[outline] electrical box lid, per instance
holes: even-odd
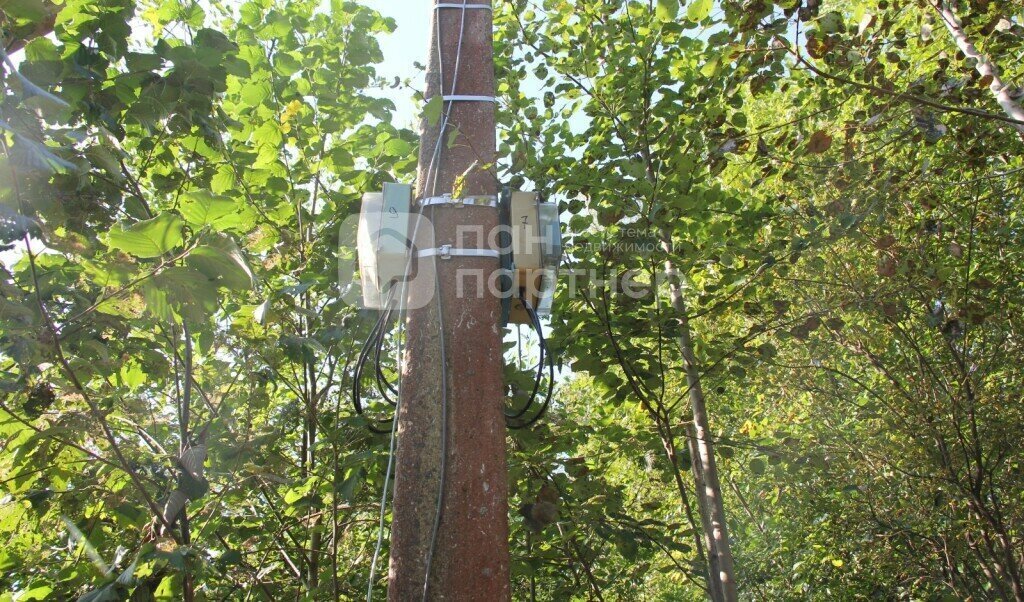
[[[409,217],[412,189],[410,185],[391,183],[385,183],[383,192],[367,193],[363,196],[357,234],[357,246],[364,307],[380,310],[385,307],[393,284],[405,280],[408,263],[410,242],[408,237]]]

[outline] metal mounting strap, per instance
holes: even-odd
[[[446,2],[444,3],[439,3],[434,5],[434,9],[481,9],[492,10],[492,6],[489,4],[465,4]]]
[[[496,208],[498,205],[498,199],[496,195],[478,195],[462,197],[454,197],[450,194],[442,194],[444,195],[423,198],[418,203],[422,207],[441,205],[459,208],[466,206],[491,207]]]
[[[448,259],[452,257],[475,257],[496,258],[500,258],[500,252],[493,249],[454,248],[450,245],[442,245],[439,247],[419,250],[417,253],[418,258],[437,256],[443,259]]]
[[[497,98],[493,96],[471,95],[442,95],[442,100],[445,102],[487,102],[496,103],[498,102]],[[436,97],[432,97],[426,100],[428,103]]]

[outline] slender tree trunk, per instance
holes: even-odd
[[[717,562],[721,591],[721,599],[727,602],[737,601],[737,587],[735,579],[734,564],[729,541],[721,485],[718,475],[706,406],[706,402],[694,353],[689,322],[686,316],[686,305],[683,297],[678,271],[670,259],[666,259],[664,271],[668,281],[672,306],[678,317],[680,346],[693,414],[693,430],[691,440],[693,444],[693,470],[698,489],[698,500],[703,502],[706,508],[713,546],[709,550],[709,563],[713,566]],[[672,249],[670,235],[663,233],[662,247],[669,255]]]
[[[710,555],[710,551],[714,549],[714,543],[710,536],[710,523],[704,508],[702,492],[703,485],[701,480],[695,479],[696,499],[701,520],[701,530],[703,537],[695,534],[695,541],[698,559],[701,564],[706,567],[709,598],[714,602],[722,602],[722,590],[717,558]],[[682,477],[678,461],[678,455],[674,438],[666,425],[664,429],[670,432],[662,434],[663,444],[673,469],[673,473],[683,508],[692,527],[696,530],[697,526]],[[690,437],[691,461],[691,466],[697,457]]]
[[[707,552],[707,564],[710,576],[709,583],[709,598],[714,602],[724,602],[725,589],[722,578],[721,563],[718,543],[714,536],[715,529],[706,493],[707,484],[700,450],[697,444],[697,438],[692,423],[687,428],[687,439],[692,461],[691,469],[694,476],[694,487],[697,492],[697,504],[704,536],[704,541]]]
[[[179,391],[180,400],[179,415],[179,458],[183,457],[184,453],[190,446],[190,437],[191,405],[193,381],[193,351],[191,335],[186,320],[182,319],[182,334],[184,341],[184,355],[183,362],[184,377],[182,387]],[[183,576],[183,599],[187,602],[192,602],[195,598],[195,578],[191,571],[186,571]],[[182,510],[180,516],[181,542],[186,546],[191,544],[191,536],[186,501],[186,506]],[[173,345],[177,347],[177,334],[176,329],[172,329]]]
[[[989,86],[998,103],[1003,109],[1007,116],[1018,121],[1024,122],[1024,109],[1010,95],[1010,89],[999,76],[996,67],[989,58],[980,52],[965,34],[961,22],[948,2],[940,0],[933,0],[932,5],[939,14],[941,19],[950,33],[960,51],[966,56],[976,61],[975,69],[983,78],[991,78]],[[1019,133],[1024,134],[1024,124],[1012,124]]]
[[[307,476],[315,474],[316,458],[316,451],[319,393],[317,385],[316,369],[312,362],[307,361],[304,368],[307,372],[308,385],[307,389],[308,407],[306,422],[307,442],[307,456],[306,460]],[[322,552],[322,533],[321,528],[323,513],[323,504],[317,503],[311,507],[307,519],[307,525],[310,535],[310,544],[307,578],[307,587],[311,592],[316,590],[319,586],[320,560]],[[312,330],[307,321],[307,334]]]

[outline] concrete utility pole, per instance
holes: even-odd
[[[463,276],[460,299],[458,272],[490,275],[500,267],[497,258],[455,256],[418,259],[418,271],[437,269],[438,297],[422,309],[409,309],[399,415],[388,597],[393,601],[420,600],[508,600],[510,596],[508,537],[507,476],[503,403],[500,302],[492,290],[477,291],[476,278]],[[498,186],[493,166],[496,158],[495,104],[478,99],[444,102],[450,121],[442,132],[443,117],[435,123],[423,120],[416,199],[452,193],[458,180],[462,196],[496,195]],[[436,0],[443,5],[434,8],[427,74],[427,99],[443,94],[492,98],[495,93],[490,0]],[[422,210],[435,228],[435,247],[486,248],[488,240],[456,239],[457,228],[471,228],[488,233],[498,225],[498,213],[494,207],[430,205]],[[444,482],[433,552],[438,495]],[[446,414],[447,438],[442,442],[442,416]],[[440,159],[435,158],[440,138]]]

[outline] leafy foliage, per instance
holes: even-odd
[[[544,189],[561,203],[569,252],[550,327],[564,377],[550,415],[535,428],[509,434],[511,508],[547,503],[546,514],[511,519],[514,599],[700,599],[707,596],[709,568],[692,397],[695,374],[709,417],[742,599],[1022,599],[1024,498],[1020,355],[1022,140],[969,59],[958,52],[932,2],[513,0],[494,3],[503,179]],[[4,35],[25,48],[17,69],[6,68],[0,110],[0,363],[0,514],[2,599],[353,599],[365,596],[388,445],[343,403],[359,348],[374,320],[342,302],[337,265],[355,260],[337,232],[364,192],[413,173],[417,137],[390,124],[394,106],[376,96],[379,37],[394,32],[394,22],[354,2],[248,0],[238,4],[67,0],[62,4],[5,2]],[[981,1],[957,6],[965,34],[999,67],[1003,81],[1021,83],[1022,5]],[[428,102],[423,115],[434,122],[443,107]],[[52,19],[53,35],[32,37]]]

